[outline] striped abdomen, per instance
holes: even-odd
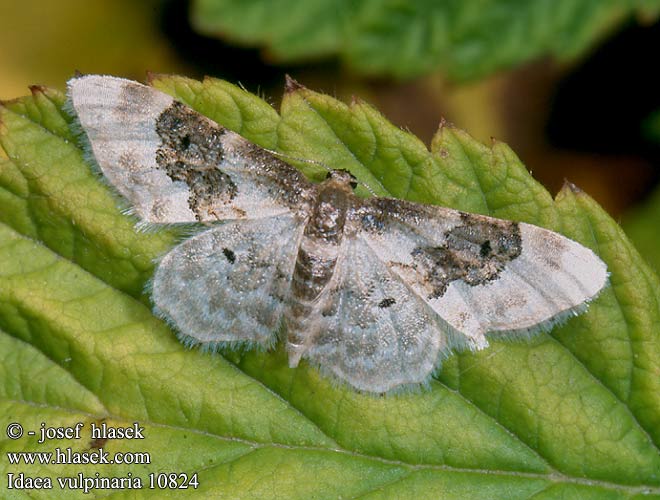
[[[299,249],[291,287],[291,301],[288,305],[286,321],[288,331],[287,342],[290,366],[296,366],[300,358],[312,342],[316,334],[308,320],[312,314],[319,314],[315,307],[333,277],[341,245],[348,206],[348,200],[351,193],[350,188],[338,179],[331,179],[325,181],[320,188],[318,198],[304,232]]]

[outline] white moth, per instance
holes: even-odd
[[[488,346],[486,333],[514,335],[546,330],[559,320],[580,313],[607,283],[607,267],[592,251],[556,233],[534,226],[389,198],[360,199],[353,194],[354,178],[343,170],[333,170],[322,184],[311,184],[297,169],[157,90],[132,81],[106,76],[89,75],[72,79],[68,85],[69,103],[86,135],[92,153],[105,177],[130,203],[136,216],[149,225],[202,222],[199,233],[179,244],[161,259],[153,279],[152,296],[156,313],[169,321],[187,344],[257,343],[270,348],[282,321],[286,327],[286,344],[291,368],[303,357],[361,391],[380,392],[427,381],[443,356],[453,349],[482,349]]]

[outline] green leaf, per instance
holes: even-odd
[[[660,271],[660,249],[658,243],[658,229],[660,222],[660,190],[656,189],[644,203],[627,216],[624,222],[624,226],[626,233],[635,244],[641,253],[653,267],[656,272]]]
[[[274,2],[266,0],[194,0],[191,20],[196,29],[211,36],[220,36],[238,44],[264,47],[271,59],[285,63],[336,55],[360,73],[406,78],[424,74],[440,69],[454,79],[474,78],[545,55],[552,55],[561,59],[575,58],[623,21],[634,13],[650,18],[657,16],[660,2],[655,0],[489,0],[480,2],[457,0],[446,1],[368,0],[358,2],[323,0],[300,2],[289,0]]]
[[[657,236],[660,219],[660,189],[656,188],[640,206],[636,207],[627,214],[623,222],[624,231],[634,243],[642,255],[656,272],[660,271],[660,249]],[[644,136],[657,147],[660,145],[660,110],[656,110],[648,116],[642,124],[642,131]]]
[[[167,326],[152,315],[142,290],[153,270],[153,260],[173,246],[177,236],[171,232],[138,233],[109,188],[90,171],[68,128],[69,118],[61,111],[62,95],[49,89],[33,88],[33,95],[0,106],[0,143],[7,157],[0,161],[0,383],[2,473],[4,489],[9,472],[29,476],[126,476],[128,472],[146,482],[149,472],[199,472],[199,488],[173,494],[241,498],[530,498],[660,498],[660,284],[615,223],[585,194],[567,185],[554,201],[504,143],[483,146],[464,132],[445,125],[437,132],[429,151],[416,137],[391,125],[374,108],[357,100],[349,106],[290,82],[279,114],[258,98],[230,84],[211,79],[200,82],[180,77],[156,77],[151,83],[259,144],[291,157],[349,169],[375,192],[533,223],[552,228],[594,249],[609,264],[611,285],[592,304],[589,312],[529,341],[493,341],[490,349],[451,356],[426,390],[384,397],[361,394],[326,378],[305,363],[290,370],[281,346],[271,352],[229,352],[214,355],[182,347]],[[145,440],[110,440],[102,446],[109,452],[148,452],[149,465],[10,465],[6,453],[71,447],[75,452],[91,449],[90,425],[104,423],[117,426],[143,425]],[[41,423],[56,427],[84,423],[82,439],[37,443]],[[14,440],[5,437],[5,428],[13,421],[38,434]],[[309,177],[317,178],[322,170],[314,163],[296,161]],[[52,490],[27,490],[23,496],[50,498],[59,485]],[[165,491],[145,487],[136,496],[160,498]],[[95,490],[97,497],[120,491]],[[71,497],[89,498],[80,489]],[[17,489],[6,494],[22,497]]]

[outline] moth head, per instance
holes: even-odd
[[[335,169],[328,172],[326,176],[326,180],[331,179],[341,184],[350,186],[352,190],[357,187],[358,183],[357,178],[347,170],[343,169]]]

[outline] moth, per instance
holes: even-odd
[[[581,313],[607,282],[607,266],[589,249],[561,235],[536,226],[395,199],[376,197],[361,199],[354,194],[355,178],[345,170],[331,170],[323,183],[311,183],[296,168],[163,93],[136,82],[108,76],[88,75],[68,81],[68,101],[87,139],[89,149],[105,178],[126,198],[141,221],[150,225],[202,223],[198,232],[175,247],[160,260],[151,284],[154,311],[174,326],[183,342],[214,347],[224,343],[272,346],[283,322],[290,367],[295,367],[303,358],[361,391],[380,393],[427,381],[444,356],[457,349],[479,350],[488,347],[487,334],[521,335],[547,330],[563,318]]]

